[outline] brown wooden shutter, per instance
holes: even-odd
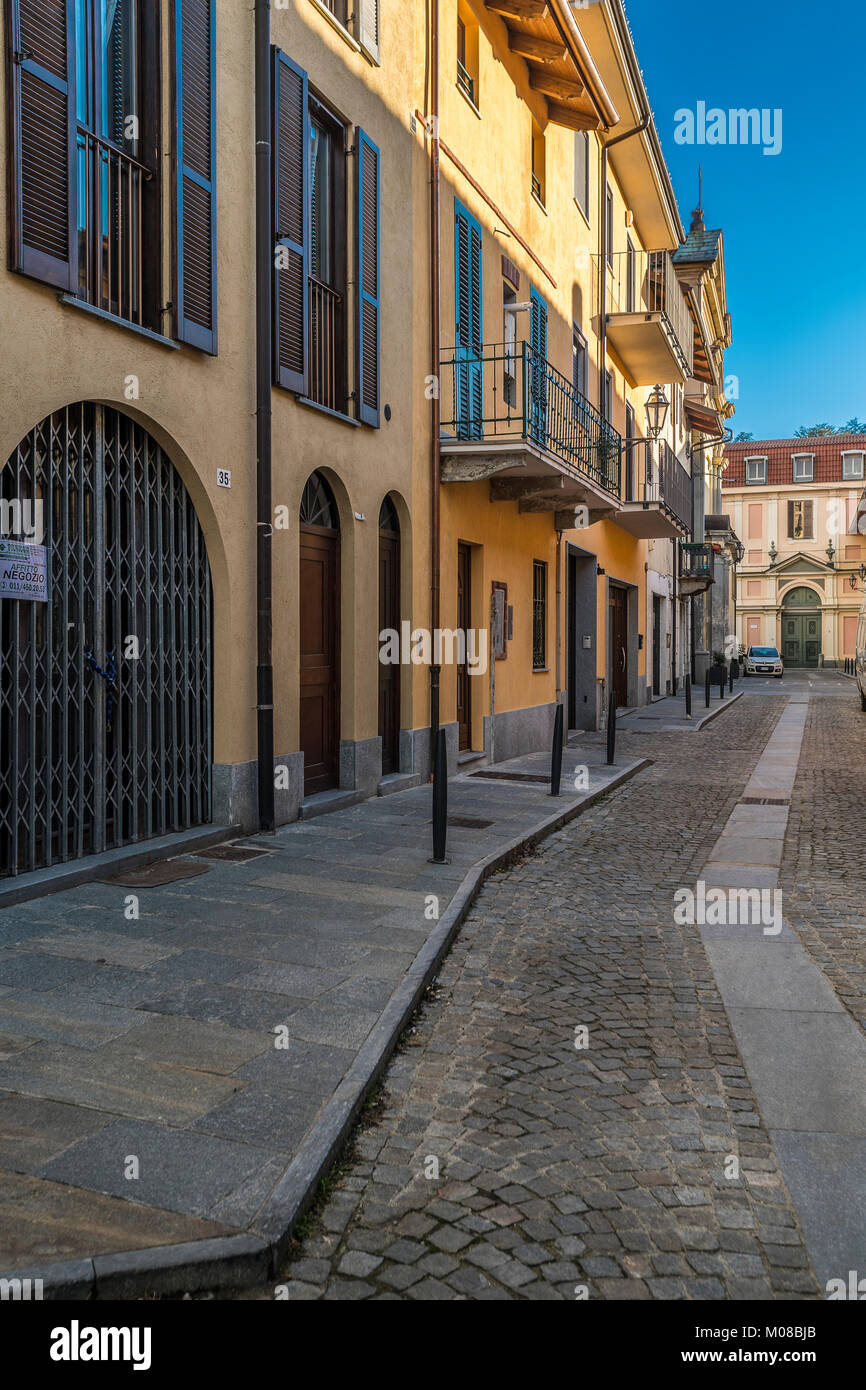
[[[810,499],[804,502],[803,513],[803,538],[810,540],[814,538],[813,521],[814,503]]]
[[[274,291],[274,379],[277,385],[305,396],[309,388],[309,292],[308,288],[310,225],[309,158],[310,134],[307,74],[280,50],[273,49],[272,137],[273,157],[273,207],[275,254]]]
[[[215,355],[217,348],[216,105],[216,61],[215,0],[174,0],[174,36],[175,130],[174,153],[175,185],[175,285],[176,335],[179,340]]]
[[[10,137],[12,268],[70,292],[77,288],[77,254],[74,163],[75,157],[74,46],[71,0],[11,0],[7,7],[9,21]]]
[[[788,519],[787,534],[789,539],[794,538],[794,502],[790,499],[787,504]]]
[[[356,133],[357,213],[357,290],[356,294],[357,376],[357,392],[358,414],[362,422],[375,427],[379,426],[380,367],[379,198],[380,151],[360,128]]]

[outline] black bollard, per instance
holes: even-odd
[[[562,764],[564,722],[563,707],[561,703],[557,707],[555,718],[553,740],[551,768],[551,784],[550,795],[557,798],[560,793],[560,788]]]
[[[720,699],[724,700],[727,684],[727,676],[724,667],[720,667],[719,674],[719,691]]]
[[[710,691],[711,687],[710,672],[708,667],[705,676],[705,693],[706,707],[710,708]]]
[[[615,764],[616,734],[616,700],[615,695],[611,693],[609,703],[607,737],[607,764],[611,766]]]
[[[692,714],[692,693],[691,678],[688,673],[685,677],[685,697],[686,715],[690,718]]]
[[[733,659],[730,664],[729,679],[729,693],[733,693],[735,673],[735,664]]]
[[[450,862],[446,857],[448,792],[447,787],[447,757],[446,734],[445,729],[439,729],[434,764],[433,787],[433,858],[427,862],[438,864],[446,864]]]

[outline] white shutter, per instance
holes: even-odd
[[[372,57],[379,61],[379,0],[356,0],[358,17],[358,40],[365,51]]]

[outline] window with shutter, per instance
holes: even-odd
[[[548,313],[546,301],[533,287],[530,292],[531,306],[531,368],[530,379],[531,401],[531,433],[536,442],[544,444],[546,439],[548,372],[547,351],[547,333]]]
[[[75,143],[74,76],[74,43],[71,28],[71,10],[66,0],[12,0],[8,7],[10,26],[10,116],[12,263],[16,270],[71,292],[77,288],[77,244],[75,236],[74,177]]]
[[[309,330],[308,303],[310,197],[309,192],[309,158],[310,134],[307,73],[275,48],[273,78],[273,209],[275,240],[274,309],[274,346],[275,380],[278,385],[305,395],[308,391],[309,364],[308,353]]]
[[[361,129],[356,135],[357,181],[357,290],[356,299],[357,329],[357,398],[359,417],[363,423],[379,427],[380,317],[379,265],[379,201],[380,151]]]
[[[365,52],[378,62],[380,41],[379,26],[380,21],[379,12],[379,0],[356,0],[357,28],[357,38]]]
[[[458,437],[478,439],[482,437],[483,393],[482,280],[482,235],[480,223],[455,199],[455,296],[456,318],[456,406]]]
[[[177,338],[212,354],[217,352],[216,109],[216,65],[215,0],[174,0],[175,161],[175,295]]]

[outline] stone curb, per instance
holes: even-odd
[[[339,1153],[369,1093],[382,1074],[401,1035],[442,962],[486,879],[521,853],[532,848],[653,763],[650,757],[636,760],[605,785],[545,819],[475,864],[463,879],[444,914],[391,997],[351,1067],[254,1220],[251,1231],[230,1236],[129,1251],[5,1272],[0,1278],[42,1280],[44,1300],[127,1299],[239,1287],[256,1279],[267,1280],[290,1246],[293,1229],[314,1200],[319,1183]]]
[[[741,698],[742,698],[745,692],[740,690],[727,698],[724,702],[720,702],[716,709],[712,710],[703,717],[695,727],[695,731],[699,731],[710,722],[722,714]]]

